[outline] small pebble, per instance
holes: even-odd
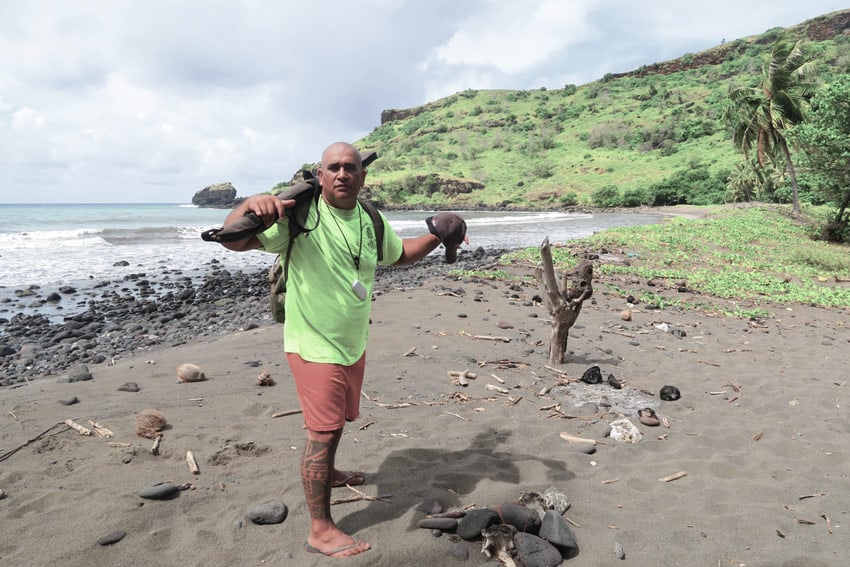
[[[128,382],[116,388],[118,391],[133,392],[139,392],[140,388],[136,382]]]
[[[120,541],[126,536],[126,532],[120,530],[116,530],[102,537],[97,540],[97,544],[104,546],[111,545]]]
[[[59,403],[63,405],[68,406],[78,403],[79,401],[78,397],[75,396],[71,396],[73,397],[58,400]]]

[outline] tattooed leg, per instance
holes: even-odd
[[[352,556],[368,550],[371,546],[366,542],[355,540],[337,528],[331,516],[330,503],[334,469],[335,454],[342,434],[342,429],[331,432],[322,432],[308,431],[307,440],[302,460],[302,478],[306,501],[311,519],[311,526],[306,547],[308,551],[322,553],[336,557]]]
[[[315,521],[332,522],[330,511],[330,501],[335,455],[341,435],[341,430],[330,432],[309,432],[302,459],[302,480],[310,517]]]

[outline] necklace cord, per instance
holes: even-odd
[[[356,205],[358,213],[359,227],[359,237],[358,252],[356,256],[352,252],[351,247],[339,223],[335,213],[332,210],[331,206],[326,203],[326,205],[339,231],[342,236],[357,272],[359,275],[360,259],[362,252],[363,237],[362,236],[362,210],[358,202]]]

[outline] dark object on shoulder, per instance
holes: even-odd
[[[321,191],[318,181],[312,172],[304,170],[303,173],[305,180],[295,184],[275,196],[281,200],[296,199],[296,205],[286,210],[289,216],[294,219],[297,226],[306,230],[306,220],[309,209],[310,197],[317,201]],[[201,233],[201,237],[204,241],[221,243],[238,241],[256,235],[267,228],[263,221],[254,213],[249,211],[241,218],[221,228],[209,229]],[[361,160],[364,168],[377,159],[377,152],[371,152],[361,153]]]

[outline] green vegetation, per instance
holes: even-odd
[[[673,294],[643,293],[641,302],[684,307],[696,307],[738,315],[766,314],[759,305],[769,302],[788,304],[801,303],[829,307],[847,307],[850,303],[850,264],[850,247],[809,240],[806,226],[777,210],[762,207],[726,208],[715,211],[700,219],[677,218],[658,224],[608,230],[578,242],[568,248],[553,248],[553,259],[558,270],[572,270],[579,261],[577,252],[607,250],[628,258],[628,263],[600,263],[596,271],[612,280],[638,278],[643,282],[653,279],[662,282],[658,287],[673,286]],[[514,252],[505,257],[503,261],[539,264],[539,250],[533,248]],[[681,282],[705,301],[687,304],[675,292],[675,282]],[[610,284],[612,292],[626,295],[629,291],[621,289],[615,284]]]
[[[758,168],[764,168],[769,160],[774,164],[783,163],[787,169],[792,189],[793,210],[799,214],[800,208],[796,175],[786,136],[787,130],[803,122],[809,100],[817,90],[818,84],[814,81],[815,63],[807,56],[806,45],[802,39],[792,40],[786,31],[774,42],[769,60],[765,63],[759,83],[752,87],[742,87],[731,90],[725,118],[734,130],[733,139],[747,157],[755,150],[755,161]]]
[[[584,206],[625,206],[721,203],[725,201],[760,199],[771,202],[792,202],[795,191],[793,180],[785,171],[790,162],[778,139],[771,138],[778,149],[765,164],[742,163],[743,137],[733,144],[734,133],[744,120],[726,121],[731,93],[749,93],[766,84],[778,94],[801,69],[816,71],[820,82],[827,84],[850,69],[850,36],[839,33],[847,20],[846,10],[818,19],[819,30],[836,28],[835,36],[799,41],[809,30],[807,24],[728,42],[712,49],[618,75],[610,74],[586,85],[567,85],[562,89],[464,91],[416,108],[386,112],[384,123],[355,144],[362,148],[377,151],[381,158],[370,167],[368,197],[386,206],[434,208],[498,208],[527,209]],[[798,198],[805,203],[823,203],[816,185],[801,182]],[[795,85],[793,102],[805,102],[809,80]],[[763,74],[773,60],[786,62],[780,73]],[[436,180],[423,188],[422,179]]]
[[[807,121],[794,129],[791,134],[802,150],[804,163],[808,164],[808,176],[812,177],[811,184],[818,196],[834,208],[824,222],[820,237],[833,242],[842,242],[850,240],[850,79],[846,74],[815,95]]]

